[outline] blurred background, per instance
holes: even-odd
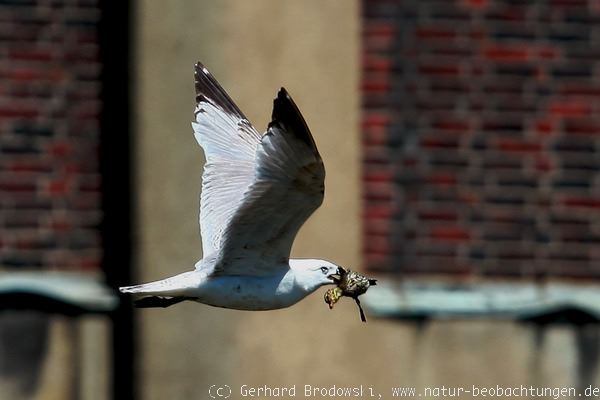
[[[587,387],[598,380],[600,298],[596,287],[600,274],[600,92],[600,3],[593,0],[522,1],[518,0],[254,0],[138,1],[68,0],[0,0],[0,366],[0,399],[125,399],[206,398],[211,385],[229,385],[238,399],[240,385],[275,386],[302,386],[373,386],[389,399],[392,387],[486,386]],[[381,284],[363,297],[369,323],[361,323],[354,302],[344,298],[331,312],[322,300],[323,289],[289,309],[265,312],[243,312],[185,303],[166,309],[132,310],[129,298],[117,298],[117,286],[159,279],[189,269],[202,255],[197,217],[203,154],[194,141],[190,124],[194,107],[193,64],[202,60],[260,131],[267,127],[275,94],[282,85],[291,93],[311,129],[327,169],[325,202],[300,231],[291,255],[326,259],[378,278]]]

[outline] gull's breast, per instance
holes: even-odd
[[[290,271],[283,275],[261,277],[257,276],[218,276],[208,279],[202,286],[198,288],[197,301],[206,304],[219,307],[242,310],[269,310],[289,307],[308,295],[295,284],[293,275]]]

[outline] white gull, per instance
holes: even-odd
[[[196,106],[195,120],[192,124],[196,140],[204,150],[206,161],[203,174],[199,223],[204,257],[196,263],[194,270],[155,282],[119,288],[121,292],[145,296],[135,303],[142,307],[165,307],[188,299],[213,306],[244,310],[267,310],[288,307],[301,300],[321,286],[334,283],[332,277],[338,274],[338,266],[328,261],[317,259],[289,259],[290,251],[298,230],[323,201],[325,172],[323,163],[311,134],[297,107],[285,89],[281,88],[274,102],[272,118],[263,136],[256,130],[216,80],[200,62],[195,67]]]

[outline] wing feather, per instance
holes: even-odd
[[[286,265],[293,242],[301,226],[323,201],[325,170],[311,133],[293,101],[283,87],[275,100],[272,120],[257,150],[255,179],[244,196],[242,203],[233,216],[222,238],[223,242],[215,273],[247,275],[259,275],[272,273],[274,268]],[[234,262],[239,259],[257,260],[251,265]]]
[[[200,225],[204,257],[214,259],[212,274],[245,275],[260,275],[273,273],[274,269],[285,268],[294,239],[301,226],[323,201],[325,170],[311,133],[297,107],[287,92],[282,87],[274,101],[272,119],[265,134],[261,136],[205,67],[199,62],[195,68],[196,101],[195,120],[192,124],[196,139],[205,152],[206,160],[202,180],[200,215]]]
[[[199,218],[204,256],[218,252],[222,236],[237,207],[242,201],[245,192],[254,179],[255,171],[254,161],[257,146],[260,142],[260,135],[210,73],[200,62],[195,65],[195,81],[197,105],[195,111],[195,120],[192,124],[196,140],[204,150],[206,161],[202,178],[201,206]]]

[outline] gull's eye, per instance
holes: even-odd
[[[321,267],[320,269],[323,274],[328,274],[326,273],[330,270],[326,267]]]

